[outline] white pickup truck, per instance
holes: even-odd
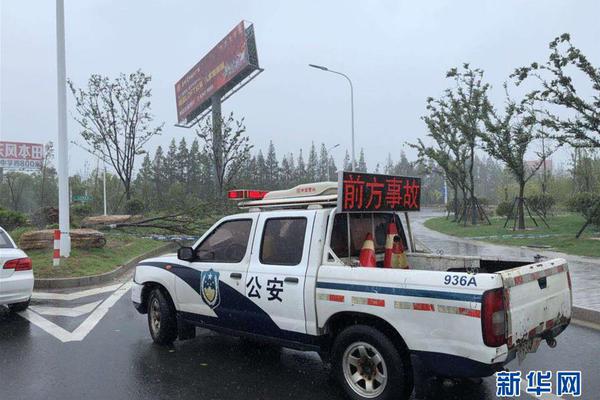
[[[288,191],[269,192],[263,199],[243,202],[247,212],[222,218],[191,247],[180,248],[178,253],[141,261],[135,270],[132,299],[137,311],[148,314],[149,333],[157,344],[170,344],[176,339],[194,338],[196,325],[233,335],[275,342],[286,347],[319,352],[324,360],[332,362],[332,372],[351,399],[408,399],[413,391],[413,372],[416,366],[433,374],[446,377],[482,377],[491,375],[517,356],[536,351],[542,339],[554,348],[555,339],[570,323],[572,298],[568,267],[564,259],[531,262],[426,254],[415,251],[410,230],[405,230],[401,214],[392,212],[341,213],[336,206],[336,182],[298,186]],[[373,234],[378,267],[383,260],[386,226],[395,223],[407,253],[409,269],[367,268],[356,265],[366,231]]]

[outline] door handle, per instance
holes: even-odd
[[[240,273],[231,273],[230,276],[230,278],[235,279],[240,279],[242,278],[242,274]]]
[[[284,280],[285,283],[290,283],[297,284],[299,281],[300,280],[296,277],[286,277]]]

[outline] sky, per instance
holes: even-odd
[[[426,136],[427,132],[421,116],[425,114],[425,98],[438,96],[452,83],[444,77],[448,69],[466,62],[485,70],[485,79],[493,86],[491,96],[497,103],[503,100],[502,84],[516,67],[548,59],[548,41],[565,32],[570,32],[575,45],[581,49],[595,65],[600,65],[600,1],[518,0],[488,1],[297,1],[87,0],[65,0],[67,78],[82,87],[92,73],[114,76],[140,69],[152,76],[152,107],[156,124],[165,123],[163,134],[149,142],[146,149],[153,154],[157,145],[167,146],[172,138],[193,141],[195,130],[175,127],[176,111],[174,84],[242,19],[254,23],[260,65],[265,71],[223,104],[223,112],[245,118],[247,132],[256,148],[265,151],[271,139],[279,156],[303,148],[306,153],[312,142],[330,147],[340,144],[332,153],[339,167],[346,151],[350,149],[350,100],[348,83],[340,76],[307,67],[309,62],[347,73],[354,83],[357,157],[363,147],[369,169],[385,162],[388,152],[397,160],[403,148],[411,159],[416,154],[404,144]],[[0,0],[0,140],[43,142],[57,141],[55,0]],[[86,163],[93,168],[92,158],[72,143],[69,149],[69,173],[84,172]],[[82,143],[77,123],[73,119],[73,98],[68,93],[68,140]],[[567,160],[566,149],[555,157],[559,164]]]

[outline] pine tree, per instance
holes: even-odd
[[[258,187],[267,189],[268,179],[268,174],[265,159],[263,155],[260,149],[256,157],[256,163],[257,175],[256,180]]]
[[[306,167],[303,157],[302,149],[300,149],[298,159],[295,176],[296,178],[296,184],[305,183],[308,181]]]
[[[165,156],[164,158],[162,147],[159,145],[156,150],[152,163],[152,177],[154,194],[153,198],[159,198],[160,194],[164,193],[166,184],[165,165]],[[164,205],[159,202],[155,202],[155,207],[160,210]]]
[[[273,189],[278,188],[279,184],[279,164],[277,159],[274,145],[272,141],[270,141],[266,160],[265,159],[266,175],[266,184],[269,189]]]
[[[306,168],[306,173],[308,182],[315,182],[318,178],[318,163],[317,152],[314,143],[312,141]]]
[[[393,175],[394,173],[394,164],[390,153],[388,153],[385,166],[384,167],[384,173],[388,175]]]
[[[329,171],[328,165],[329,161],[328,153],[324,143],[321,144],[318,166],[318,175],[317,179],[320,181],[325,181],[328,179]]]
[[[346,149],[345,156],[343,162],[343,170],[346,171],[352,171],[351,159],[349,154],[347,150]]]
[[[362,172],[367,172],[367,167],[364,154],[364,150],[361,148],[358,162],[357,167],[357,171]]]
[[[328,162],[328,175],[327,180],[332,181],[337,181],[337,168],[333,156],[330,156]]]
[[[293,186],[292,180],[293,178],[293,170],[290,165],[290,163],[287,156],[284,156],[281,162],[280,177],[280,188],[288,188]]]
[[[188,172],[189,162],[189,152],[185,138],[182,138],[180,141],[177,152],[176,161],[176,174],[177,180],[186,185],[186,193],[187,193],[189,170]]]
[[[178,169],[177,154],[177,146],[174,137],[170,143],[169,148],[165,157],[164,162],[164,173],[166,177],[169,186],[178,180],[178,174],[177,167]]]

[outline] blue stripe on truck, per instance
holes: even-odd
[[[482,295],[480,294],[475,294],[427,290],[399,288],[378,286],[351,284],[328,282],[317,282],[317,288],[338,290],[362,292],[392,295],[443,299],[450,300],[476,302],[481,303]]]

